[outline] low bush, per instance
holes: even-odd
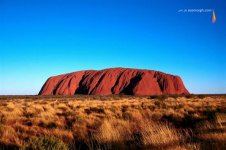
[[[68,146],[62,141],[59,139],[52,136],[42,136],[44,137],[39,137],[31,138],[28,143],[26,147],[25,146],[24,150],[68,150]]]

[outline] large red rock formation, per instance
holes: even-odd
[[[80,71],[51,77],[46,81],[39,93],[39,95],[72,95],[77,94],[100,95],[124,94],[129,95],[149,95],[172,94],[189,94],[188,90],[185,87],[180,77],[156,71],[150,70],[131,69],[125,68],[113,68],[109,69],[105,69],[99,71],[93,70]]]

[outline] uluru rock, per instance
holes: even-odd
[[[124,68],[109,68],[111,69],[98,70],[100,71],[94,70],[88,70],[75,72],[56,76],[50,77],[45,83],[39,93],[39,95],[73,95],[77,94],[98,95],[111,95],[115,94],[116,95],[120,94],[131,95],[150,95],[173,94],[189,94],[188,90],[185,87],[180,77],[178,76],[172,75],[157,71],[151,70],[147,70]]]

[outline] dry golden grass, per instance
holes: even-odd
[[[26,149],[30,140],[36,137],[53,136],[67,144],[69,149],[212,149],[226,149],[226,96],[207,96],[203,97],[197,96],[185,97],[181,96],[165,97],[151,97],[109,96],[107,97],[93,96],[57,97],[31,97],[1,97],[0,104],[0,149],[8,149],[13,148],[18,149],[22,148]]]

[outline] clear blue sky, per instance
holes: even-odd
[[[80,70],[91,69],[100,69],[114,67],[120,67],[139,68],[157,70],[164,72],[181,76],[186,86],[191,93],[226,93],[226,2],[222,0],[111,0],[29,0],[0,0],[0,50],[1,54],[0,61],[0,94],[37,94],[47,78],[51,76]],[[211,12],[199,13],[179,13],[178,10],[183,9],[202,9],[214,9],[216,13],[217,19],[216,23],[212,25],[211,18]]]

